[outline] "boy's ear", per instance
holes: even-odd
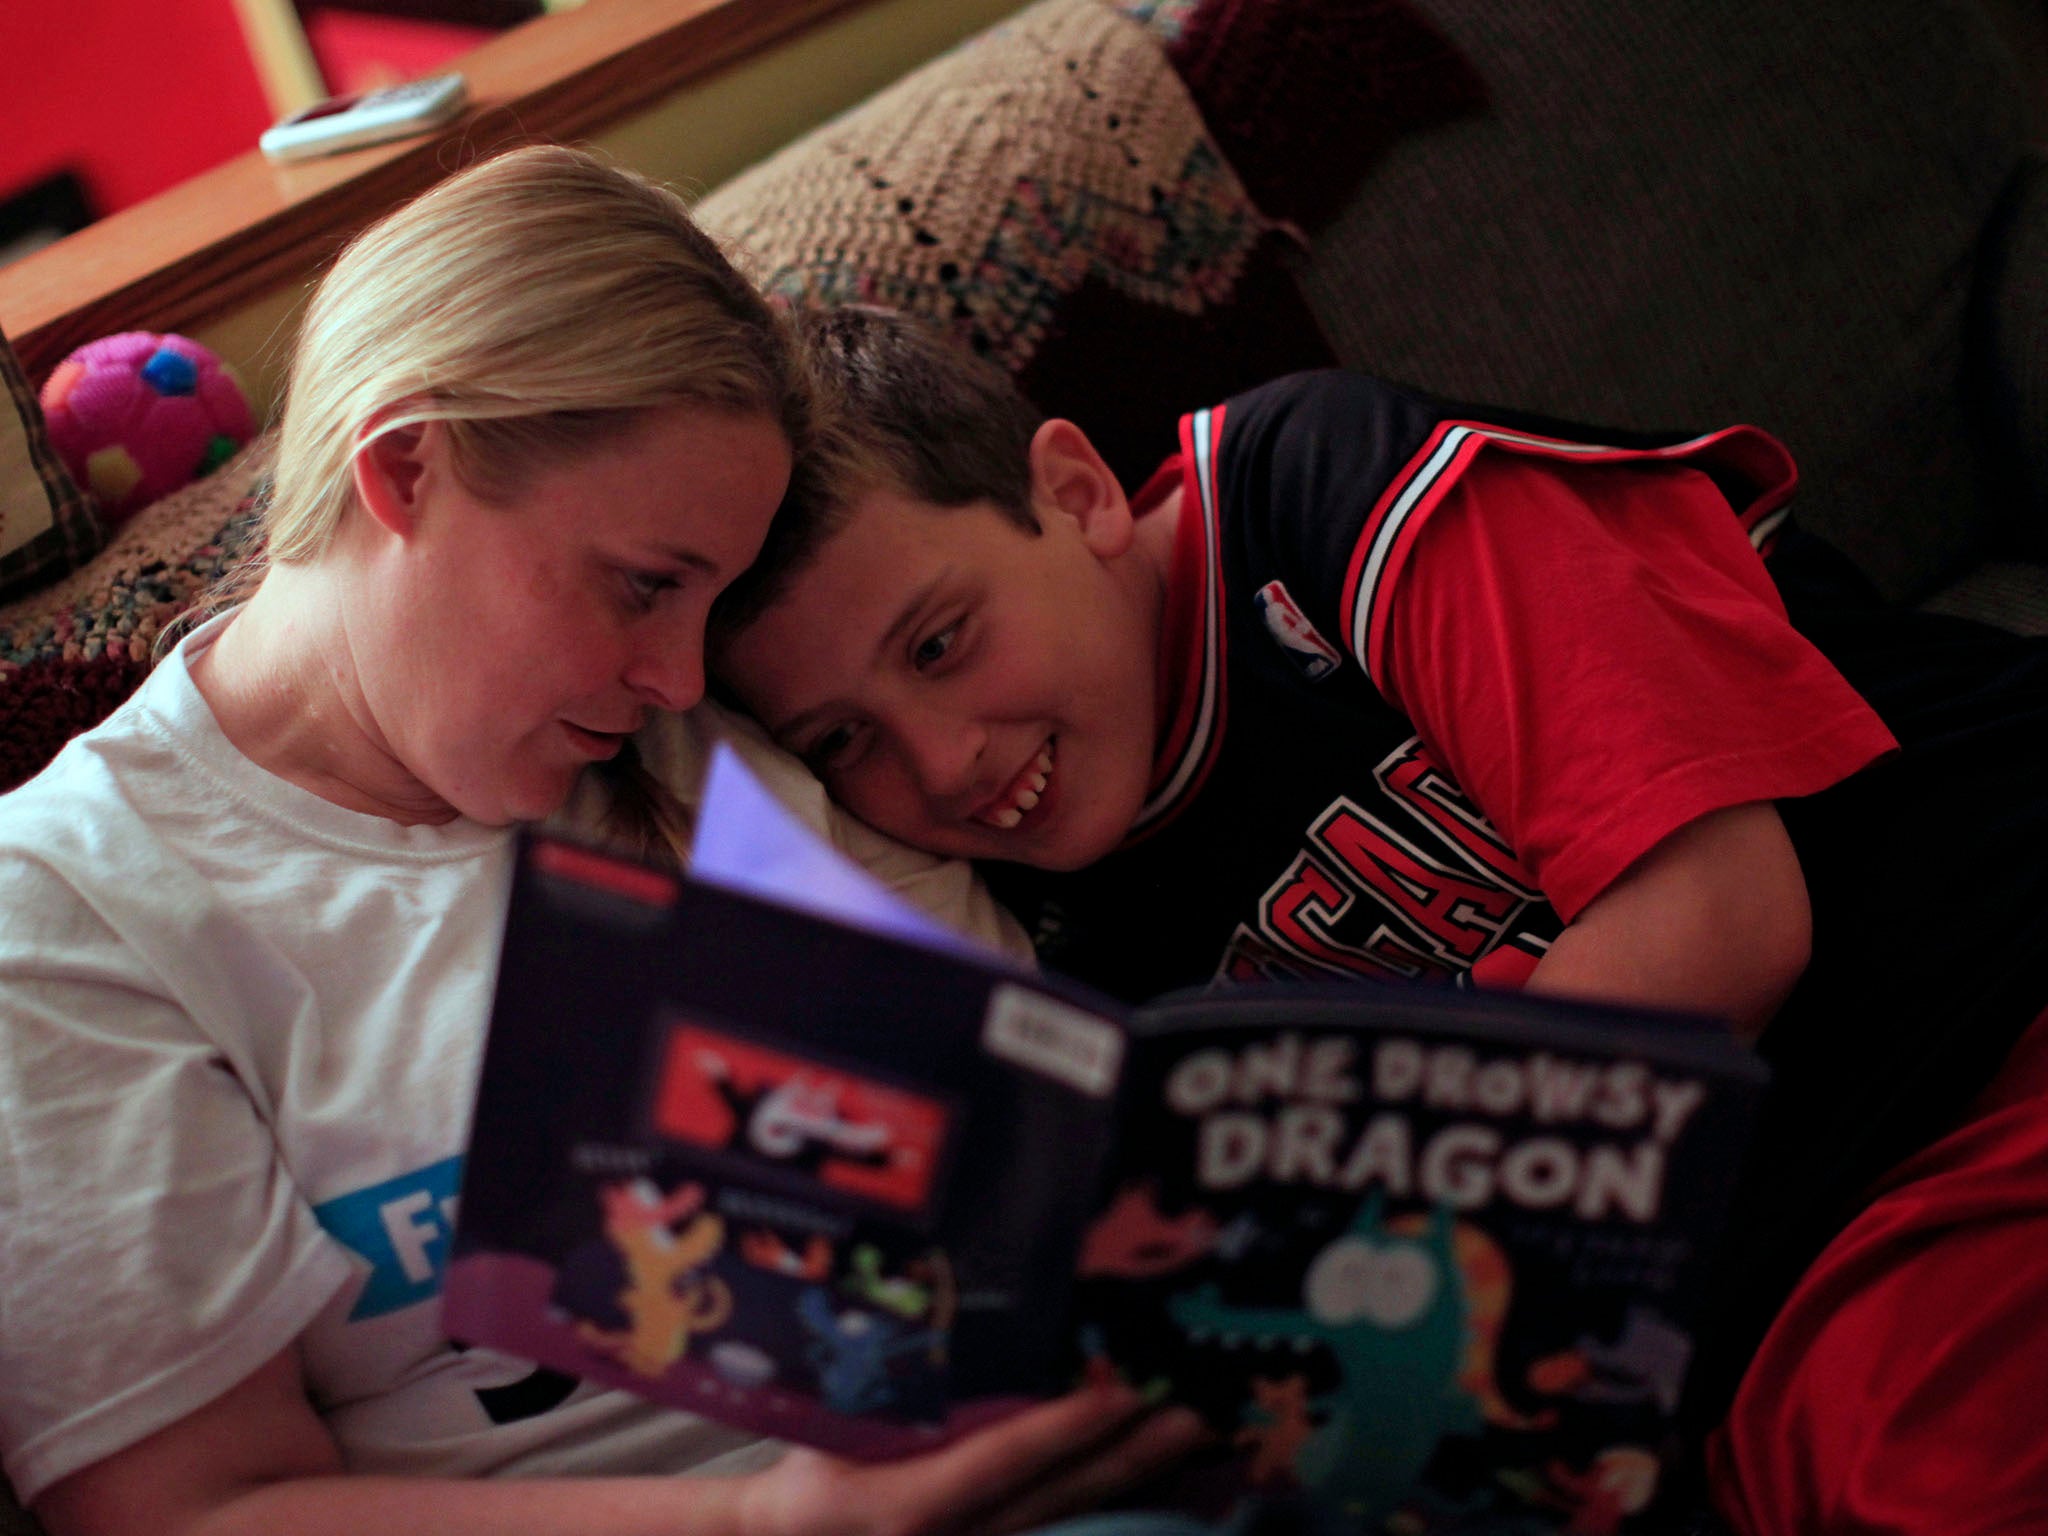
[[[1128,501],[1118,480],[1082,429],[1071,421],[1055,418],[1041,423],[1030,444],[1033,507],[1043,525],[1049,516],[1062,514],[1074,520],[1089,548],[1101,559],[1120,555],[1132,544],[1133,522]]]
[[[377,523],[400,538],[410,536],[422,511],[422,489],[432,460],[445,451],[446,439],[437,422],[428,421],[377,433],[359,448],[350,465],[357,500]]]

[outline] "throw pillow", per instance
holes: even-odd
[[[0,334],[0,372],[10,409],[0,411],[0,600],[23,593],[78,566],[99,548],[106,537],[91,502],[74,483],[51,447],[38,402],[4,334]]]
[[[1178,413],[1284,371],[1329,363],[1332,355],[1280,262],[1292,234],[1257,207],[1212,137],[1153,31],[1098,0],[1042,0],[797,142],[705,198],[696,211],[772,291],[806,303],[874,302],[945,323],[968,345],[1008,367],[1041,410],[1083,421],[1112,466],[1128,481],[1144,477],[1173,447]]]
[[[1486,105],[1487,93],[1479,76],[1446,37],[1404,0],[1113,0],[1114,5],[1158,35],[1212,134],[1262,210],[1313,230],[1335,215],[1366,171],[1394,140],[1409,132],[1467,115]]]

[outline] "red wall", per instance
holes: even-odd
[[[0,200],[60,169],[76,171],[100,215],[117,210],[251,148],[272,117],[231,0],[0,0]],[[315,9],[307,23],[308,39],[333,92],[361,90],[434,71],[493,35],[480,28]]]
[[[75,169],[99,213],[109,213],[250,148],[272,118],[230,0],[0,0],[0,199],[57,170]]]
[[[358,92],[436,72],[495,35],[484,28],[323,8],[308,13],[304,30],[321,71],[333,93]]]

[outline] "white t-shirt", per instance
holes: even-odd
[[[440,1335],[437,1303],[508,886],[511,834],[469,822],[415,828],[338,807],[257,767],[229,743],[191,679],[187,660],[218,637],[223,618],[195,632],[103,726],[74,741],[39,778],[0,799],[0,1442],[6,1472],[22,1499],[204,1406],[297,1338],[311,1394],[351,1469],[447,1475],[675,1472],[741,1449],[749,1437],[482,1351],[458,1352]],[[1016,942],[958,869],[875,845],[882,870],[943,914]],[[671,727],[649,755],[665,771],[686,774],[700,727]]]

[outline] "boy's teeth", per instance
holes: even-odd
[[[1048,784],[1053,764],[1053,751],[1049,742],[1039,753],[1030,771],[1022,777],[1022,786],[1010,803],[1002,808],[981,813],[980,819],[1001,829],[1011,829],[1018,825],[1026,813],[1038,805]]]

